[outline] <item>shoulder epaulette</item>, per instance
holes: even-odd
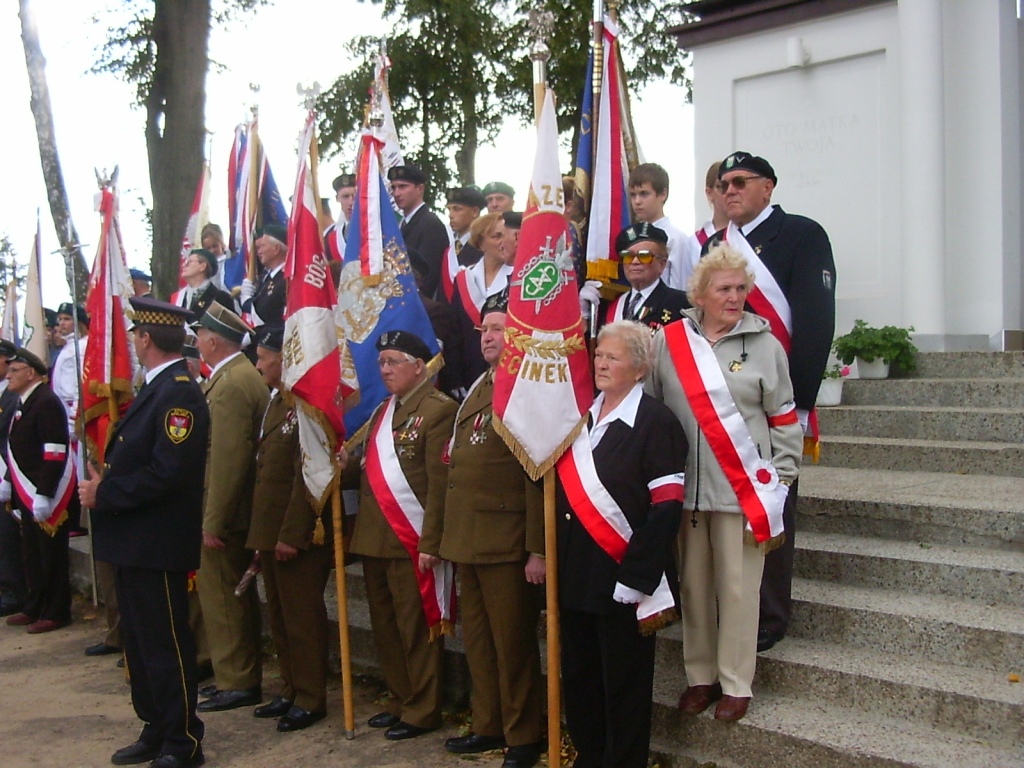
[[[186,375],[179,375],[174,377],[174,381],[181,382],[187,382],[192,380],[190,376]]]
[[[432,398],[441,402],[454,402],[454,400],[446,394],[436,389],[432,389],[429,395]]]

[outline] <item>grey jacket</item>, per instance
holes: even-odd
[[[782,480],[792,482],[798,475],[803,443],[803,433],[799,423],[770,427],[768,417],[790,407],[793,399],[793,390],[789,375],[787,357],[781,345],[771,334],[768,321],[746,311],[738,326],[712,345],[733,399],[742,415],[762,457],[771,462]],[[684,510],[693,510],[696,502],[701,510],[738,513],[742,512],[735,494],[695,419],[664,338],[664,330],[659,330],[653,339],[653,366],[645,383],[645,391],[667,404],[682,424],[690,446],[686,472]],[[682,323],[692,322],[700,334],[701,310],[686,309]]]

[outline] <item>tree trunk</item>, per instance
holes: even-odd
[[[19,12],[31,97],[30,104],[36,127],[41,166],[51,215],[59,242],[64,250],[71,257],[65,259],[66,274],[70,293],[78,303],[84,304],[88,286],[89,272],[79,246],[78,236],[73,225],[57,148],[50,99],[45,71],[46,62],[41,50],[37,26],[30,0],[19,0]]]
[[[210,0],[156,0],[152,38],[157,50],[152,85],[146,101],[146,135],[153,202],[153,256],[151,264],[155,295],[165,298],[177,288],[181,240],[189,215],[196,184],[202,171],[205,139],[205,82],[208,65],[208,39],[211,17]]]
[[[462,98],[462,113],[463,141],[462,145],[455,154],[457,169],[460,185],[465,186],[475,184],[475,158],[479,144],[478,131],[478,123],[475,94],[470,92]]]

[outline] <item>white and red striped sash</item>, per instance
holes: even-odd
[[[730,222],[726,230],[725,239],[729,244],[743,255],[755,277],[755,284],[747,296],[747,301],[756,313],[769,321],[772,333],[782,345],[788,356],[791,350],[792,322],[792,315],[790,306],[781,288],[770,271],[751,246],[742,232],[734,223]]]
[[[463,269],[458,271],[455,277],[455,288],[459,293],[462,309],[471,320],[474,326],[481,324],[480,314],[487,297],[486,293],[480,290],[478,283],[469,277],[470,269]]]
[[[702,228],[696,231],[694,235],[702,248],[705,245],[712,235],[717,231],[711,219],[704,224]]]
[[[626,517],[613,497],[600,480],[594,462],[589,429],[585,428],[556,464],[558,475],[570,505],[579,518],[583,526],[598,546],[618,563],[623,561],[633,531]],[[654,624],[653,630],[669,622],[657,620],[674,610],[675,602],[666,577],[663,572],[660,581],[653,595],[647,596],[637,605],[637,618],[640,625]],[[652,504],[670,500],[683,501],[683,475],[669,475],[652,481],[649,485]]]
[[[782,511],[773,500],[772,493],[778,482],[777,472],[771,464],[761,458],[756,444],[731,394],[714,351],[706,339],[696,331],[690,319],[663,327],[665,342],[696,420],[735,494],[755,539],[759,544],[783,533]],[[771,415],[773,426],[797,422],[795,407],[791,404],[782,412]]]
[[[75,489],[75,464],[68,456],[67,445],[46,443],[43,447],[44,460],[64,460],[64,468],[53,499],[53,506],[49,517],[38,524],[51,537],[67,517],[67,508]],[[18,466],[12,451],[8,446],[7,457],[7,465],[10,470],[12,488],[31,515],[33,501],[37,491],[36,487]]]
[[[375,497],[388,523],[409,555],[417,580],[427,624],[433,637],[454,623],[454,571],[451,563],[443,561],[425,574],[418,567],[418,546],[423,526],[424,510],[402,471],[395,447],[391,425],[398,397],[392,396],[375,424],[367,441],[365,471]]]
[[[605,325],[622,320],[627,302],[626,300],[630,293],[628,291],[616,297],[606,308],[605,315]]]

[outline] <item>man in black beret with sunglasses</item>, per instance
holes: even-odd
[[[788,213],[770,201],[779,179],[767,159],[739,150],[724,158],[718,171],[718,190],[723,196],[730,224],[709,239],[702,250],[704,254],[724,239],[743,254],[756,276],[755,286],[748,297],[747,309],[767,318],[772,326],[772,331],[787,351],[797,413],[807,436],[814,432],[811,415],[834,335],[836,270],[829,238],[823,228],[810,218]],[[785,635],[790,617],[797,485],[794,481],[784,511],[786,543],[766,556],[762,580],[758,651],[768,650]]]

